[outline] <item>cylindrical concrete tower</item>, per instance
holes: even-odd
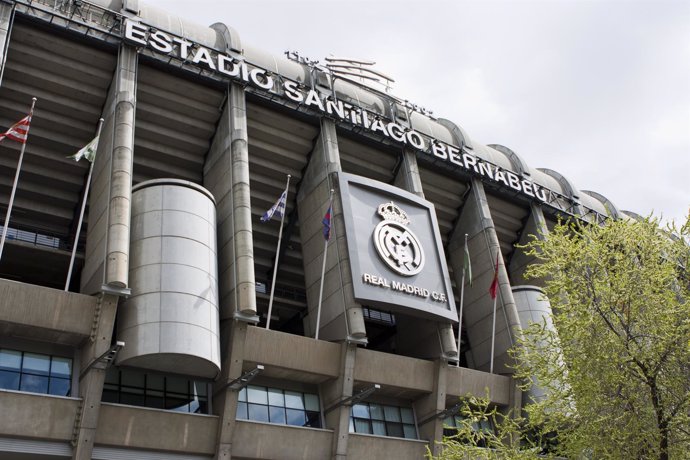
[[[130,275],[132,295],[121,307],[118,317],[117,338],[127,344],[119,354],[117,363],[141,368],[208,378],[214,378],[220,370],[220,358],[215,205],[212,195],[205,189],[191,182],[171,179],[162,179],[144,182],[133,188]]]
[[[518,313],[522,330],[526,329],[532,323],[540,323],[546,320],[546,327],[553,330],[552,311],[550,303],[542,289],[536,286],[526,285],[512,287],[512,290]],[[537,383],[528,391],[523,394],[523,406],[531,400],[537,401],[544,396],[544,391]]]

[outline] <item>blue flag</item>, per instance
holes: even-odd
[[[284,216],[286,204],[287,192],[289,190],[285,189],[279,198],[273,206],[263,214],[264,215],[260,218],[261,222],[266,222],[270,221],[274,214],[278,214],[278,216],[282,218]]]
[[[323,225],[323,235],[326,241],[330,240],[331,226],[332,204],[333,203],[331,203],[328,208],[324,217],[322,221]]]

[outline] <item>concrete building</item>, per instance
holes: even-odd
[[[622,213],[599,193],[582,191],[556,171],[534,168],[506,146],[477,144],[455,122],[435,117],[336,65],[321,66],[295,54],[272,55],[243,42],[236,31],[220,22],[204,28],[132,0],[0,0],[0,126],[3,130],[24,116],[34,96],[37,101],[0,269],[0,457],[4,459],[312,459],[419,458],[442,437],[444,419],[462,395],[486,395],[500,408],[520,407],[521,395],[511,380],[507,351],[526,322],[549,314],[548,301],[521,276],[530,259],[514,245],[541,234],[562,214],[596,222]],[[89,171],[89,162],[66,159],[94,137],[101,117],[103,121],[72,283],[63,291]],[[21,144],[7,140],[0,143],[0,209],[6,211]],[[280,219],[259,222],[285,188],[287,173],[290,177],[281,247],[277,253]],[[499,287],[493,374],[489,373],[493,303],[487,292],[497,264]],[[462,281],[465,234],[472,260],[473,284]],[[331,202],[331,238],[325,243],[322,221]],[[270,280],[278,257],[275,297],[269,315]],[[459,331],[457,307],[464,289],[463,325]]]

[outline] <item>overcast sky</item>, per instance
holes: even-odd
[[[141,0],[201,24],[223,22],[238,31],[242,41],[280,56],[287,49],[319,61],[330,55],[377,61],[376,69],[395,78],[393,94],[433,110],[435,116],[453,120],[477,143],[505,145],[524,158],[530,166],[554,169],[566,176],[580,189],[600,192],[622,209],[645,215],[652,213],[681,222],[690,208],[690,0],[589,0],[514,1],[502,0],[404,1],[380,0],[376,1],[336,0],[300,1]]]

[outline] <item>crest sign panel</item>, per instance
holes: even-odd
[[[446,263],[433,205],[420,197],[387,184],[342,172],[339,176],[340,195],[343,207],[348,250],[352,271],[355,299],[363,305],[430,319],[458,320]]]

